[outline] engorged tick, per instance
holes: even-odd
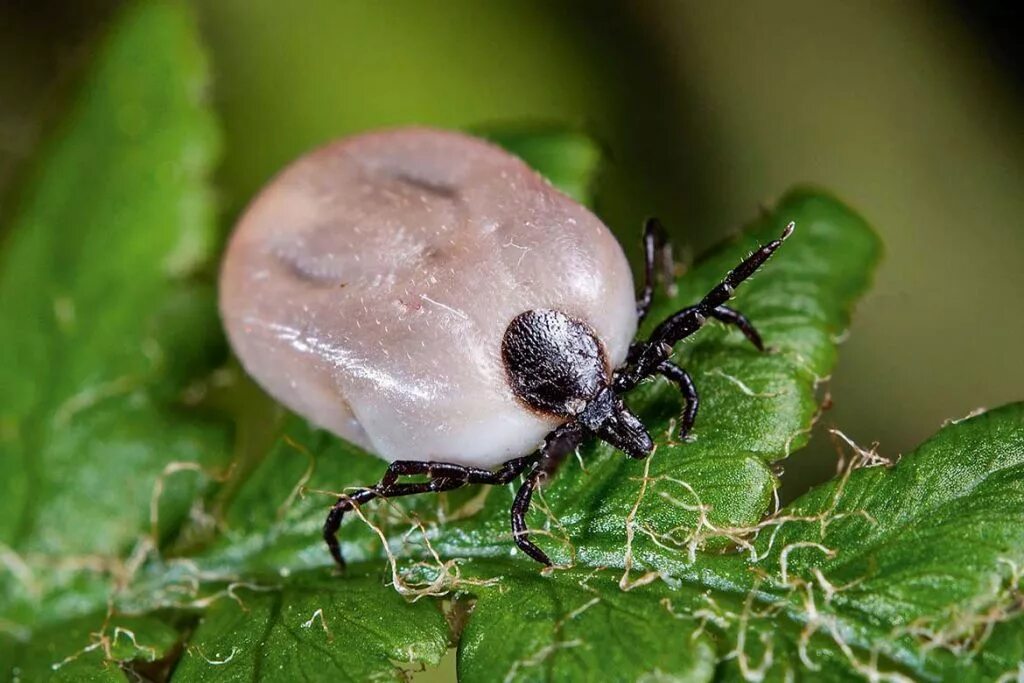
[[[266,187],[243,216],[230,241],[221,276],[220,308],[233,348],[247,371],[273,396],[299,414],[391,462],[379,483],[340,497],[328,513],[323,535],[334,561],[344,565],[337,536],[345,512],[373,499],[451,490],[470,484],[504,485],[525,474],[511,509],[513,542],[534,560],[550,566],[550,558],[530,540],[525,519],[533,492],[585,438],[596,436],[636,459],[648,456],[655,446],[644,424],[625,406],[621,397],[646,378],[660,374],[676,384],[685,402],[678,430],[682,438],[694,427],[699,397],[690,375],[670,359],[674,346],[712,318],[737,327],[756,348],[764,349],[759,333],[742,314],[725,306],[737,286],[752,275],[792,232],[793,226],[746,258],[700,301],[664,319],[645,340],[633,339],[654,298],[655,264],[671,261],[661,224],[649,219],[643,233],[644,285],[637,300],[626,256],[608,229],[591,212],[552,187],[516,157],[491,144],[463,134],[425,129],[400,129],[351,137],[300,158]],[[406,475],[426,476],[426,481],[399,482]]]

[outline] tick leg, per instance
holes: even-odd
[[[764,351],[764,347],[762,339],[759,333],[750,321],[742,314],[735,310],[723,305],[715,308],[711,313],[712,317],[724,323],[732,325],[738,328],[749,341],[753,345],[760,351]]]
[[[520,550],[538,562],[547,566],[553,566],[550,558],[535,544],[529,540],[529,533],[526,523],[526,516],[534,492],[545,475],[538,463],[518,490],[511,509],[511,524],[514,542]]]
[[[386,486],[379,484],[372,487],[360,489],[350,496],[342,496],[331,509],[328,515],[323,528],[323,537],[333,560],[342,568],[346,567],[337,536],[345,513],[375,498],[380,497],[388,498],[457,488],[465,483],[451,480],[441,480],[436,483],[435,481],[404,484],[393,484]],[[438,488],[439,482],[443,487]]]
[[[396,461],[391,464],[378,486],[393,484],[399,476],[410,475],[427,475],[432,480],[455,479],[467,484],[489,484],[493,485],[506,484],[517,476],[531,463],[537,460],[537,455],[507,461],[496,471],[454,464],[423,461]]]
[[[662,280],[669,280],[672,276],[673,265],[671,245],[667,233],[658,218],[651,218],[646,221],[643,236],[644,268],[644,284],[637,301],[637,310],[638,322],[642,322],[649,311],[653,298],[656,276],[656,266],[660,267]]]
[[[526,522],[526,516],[534,492],[544,480],[553,475],[565,457],[577,447],[583,438],[583,430],[574,423],[567,423],[549,434],[541,451],[540,457],[518,490],[511,509],[511,524],[514,542],[520,550],[538,562],[547,566],[553,566],[550,558],[535,544],[529,540],[529,532]]]
[[[658,373],[669,379],[677,385],[684,401],[684,406],[680,419],[680,425],[678,431],[679,438],[684,439],[689,433],[694,425],[699,407],[699,396],[691,376],[687,371],[670,361],[664,361],[658,368]]]
[[[618,393],[630,390],[643,379],[657,372],[660,364],[668,359],[675,344],[699,330],[710,316],[738,326],[753,343],[760,340],[751,324],[744,318],[724,305],[732,295],[736,287],[756,272],[793,232],[794,224],[790,223],[778,238],[759,248],[726,275],[721,282],[709,291],[701,301],[672,315],[657,326],[648,340],[633,344],[627,358],[627,366],[618,371],[615,381],[615,388]]]
[[[715,316],[717,309],[725,304],[731,297],[735,289],[758,270],[792,233],[794,225],[790,223],[780,237],[759,248],[725,276],[720,283],[710,290],[698,304],[683,310],[662,322],[651,335],[650,342],[663,343],[672,346],[699,329],[708,317]]]
[[[496,471],[445,463],[422,461],[396,461],[390,464],[380,482],[372,487],[360,489],[350,495],[340,497],[329,512],[323,528],[323,536],[332,557],[341,568],[345,566],[337,536],[345,513],[375,498],[391,498],[422,493],[452,490],[468,484],[479,484],[502,485],[510,482],[531,464],[537,461],[537,455],[507,461]],[[399,476],[424,475],[429,476],[429,482],[397,483]]]

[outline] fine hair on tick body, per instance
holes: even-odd
[[[514,543],[531,558],[550,566],[550,558],[530,540],[525,519],[535,490],[585,438],[600,438],[635,459],[649,456],[654,444],[644,423],[624,405],[623,397],[647,377],[664,376],[677,386],[685,402],[678,430],[686,437],[696,421],[700,399],[690,374],[671,360],[674,346],[713,319],[738,328],[757,349],[764,347],[751,321],[726,305],[736,287],[753,274],[791,234],[793,226],[746,258],[700,301],[667,317],[644,339],[637,338],[637,327],[651,308],[657,278],[669,279],[672,260],[664,229],[656,219],[647,221],[643,235],[644,269],[639,295],[621,245],[595,214],[554,188],[517,157],[486,141],[460,133],[422,128],[402,128],[353,136],[307,154],[282,171],[252,202],[232,234],[221,270],[220,312],[232,346],[244,368],[268,393],[296,413],[390,462],[380,482],[340,497],[330,510],[322,532],[333,559],[344,565],[337,534],[346,512],[371,500],[452,490],[472,484],[505,485],[523,477],[510,512]]]

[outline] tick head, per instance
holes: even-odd
[[[654,448],[652,439],[647,429],[637,416],[631,412],[617,396],[609,389],[606,393],[612,397],[610,411],[601,411],[605,414],[600,422],[590,429],[600,438],[635,459],[642,459],[648,456]]]

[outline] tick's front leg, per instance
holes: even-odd
[[[553,475],[566,456],[577,448],[584,436],[583,429],[575,423],[567,423],[549,434],[540,452],[540,457],[518,490],[511,509],[511,524],[514,542],[520,550],[538,562],[547,566],[552,566],[551,558],[529,539],[529,532],[526,522],[526,517],[534,492],[544,480]]]

